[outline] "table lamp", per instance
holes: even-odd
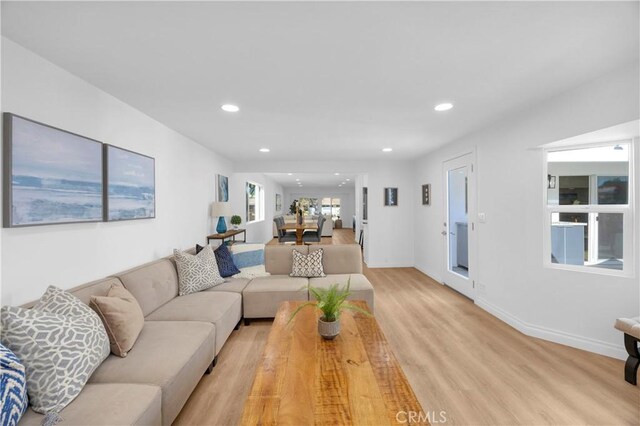
[[[227,229],[225,218],[225,216],[230,216],[232,215],[230,203],[226,202],[212,202],[211,215],[213,217],[219,217],[216,229],[216,232],[220,234],[225,233]]]

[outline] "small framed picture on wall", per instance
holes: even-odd
[[[384,188],[384,206],[398,206],[398,188],[395,188],[392,187],[388,188]]]
[[[426,184],[422,185],[422,204],[425,205],[429,206],[431,203],[431,185],[429,184]]]

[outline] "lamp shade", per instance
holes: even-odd
[[[230,203],[226,202],[214,202],[213,204],[212,202],[211,215],[213,217],[220,217],[231,216],[232,214],[231,207]]]

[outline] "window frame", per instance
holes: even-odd
[[[245,223],[250,224],[260,222],[265,220],[265,197],[264,188],[261,184],[251,181],[246,181],[245,186]],[[255,202],[256,210],[256,218],[253,220],[249,220],[249,195],[248,188],[249,184],[255,186],[256,190],[255,196],[256,204]]]
[[[542,177],[543,207],[543,267],[551,269],[572,271],[592,274],[623,277],[635,277],[637,244],[634,226],[635,222],[636,191],[635,182],[635,147],[636,139],[626,139],[593,143],[575,144],[550,147],[543,149],[543,173]],[[626,205],[595,204],[583,205],[549,205],[548,200],[548,154],[553,152],[613,146],[617,144],[624,144],[629,146],[628,197]],[[623,270],[600,268],[589,265],[576,265],[555,263],[551,262],[551,230],[553,213],[623,213]],[[559,177],[556,177],[556,184],[559,185]],[[590,215],[588,220],[592,221]]]

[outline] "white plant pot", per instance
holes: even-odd
[[[323,317],[318,318],[318,332],[324,339],[328,340],[332,340],[339,335],[340,331],[340,321],[339,319],[335,321],[331,322],[327,322],[323,321]]]

